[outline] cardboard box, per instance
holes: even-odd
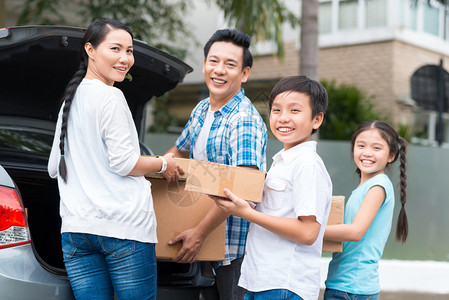
[[[172,238],[184,231],[197,225],[215,203],[207,195],[185,191],[187,173],[177,182],[169,183],[163,179],[162,175],[157,173],[151,173],[146,176],[151,183],[154,207],[157,221],[157,229],[158,243],[156,246],[156,255],[158,260],[169,260],[176,256],[182,245],[181,242],[171,246],[167,242]],[[206,238],[197,256],[197,260],[215,261],[224,259],[225,249],[226,222],[223,222]],[[190,161],[187,159],[176,159],[183,169],[187,172]]]
[[[227,196],[223,193],[223,188],[229,188],[236,195],[248,201],[257,202],[261,202],[266,172],[251,168],[230,166],[211,162],[194,160],[190,160],[186,185],[186,190],[189,191],[225,197]]]
[[[147,179],[152,183],[152,192],[157,221],[157,234],[159,242],[156,246],[156,255],[159,260],[170,260],[177,254],[182,245],[178,243],[172,246],[168,245],[168,241],[178,234],[197,225],[200,221],[215,204],[206,194],[225,196],[222,192],[223,188],[227,187],[234,191],[240,197],[250,201],[261,202],[263,188],[266,172],[242,167],[234,167],[208,162],[197,161],[191,159],[175,158],[186,173],[175,183],[168,183],[160,173],[146,174]],[[225,238],[226,230],[226,222],[223,222],[206,238],[196,260],[214,261],[224,259]],[[328,225],[343,224],[344,204],[345,196],[333,196]],[[324,240],[322,252],[342,252],[342,243]]]
[[[230,189],[238,196],[248,201],[257,202],[261,202],[266,172],[251,168],[230,166],[206,161],[202,161],[191,159],[179,158],[175,158],[186,173],[180,179],[186,181],[185,190],[210,195],[225,197],[227,196],[222,192],[225,187]],[[145,177],[156,178],[163,178],[162,174],[156,173],[150,173]]]
[[[333,196],[332,201],[331,208],[327,225],[335,225],[344,223],[344,204],[345,196]],[[343,242],[337,242],[325,240],[324,239],[323,244],[322,252],[342,252]]]

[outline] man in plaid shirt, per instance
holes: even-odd
[[[247,34],[234,30],[225,29],[216,31],[205,45],[204,50],[203,72],[209,92],[209,97],[199,102],[192,112],[189,120],[175,145],[167,152],[172,152],[179,157],[185,157],[236,166],[243,166],[256,168],[266,171],[266,157],[267,129],[260,115],[251,102],[245,95],[241,84],[247,81],[252,65],[253,59],[249,50],[250,38]],[[172,260],[181,263],[193,263],[204,239],[220,224],[225,220],[227,221],[225,260],[216,264],[216,282],[220,299],[242,299],[246,291],[237,285],[240,274],[240,267],[245,251],[246,237],[248,230],[249,224],[246,220],[233,216],[228,217],[222,210],[214,206],[199,224],[195,227],[185,231],[172,239],[169,243],[176,243],[182,241],[183,245],[177,256]]]

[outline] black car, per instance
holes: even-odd
[[[51,179],[47,172],[47,162],[52,143],[61,97],[67,84],[79,65],[79,50],[85,29],[57,26],[25,26],[0,29],[0,299],[73,299],[63,262],[60,239],[59,195],[57,181]],[[180,60],[141,41],[134,40],[135,63],[124,82],[116,84],[124,93],[130,107],[141,142],[144,138],[145,130],[146,103],[154,96],[160,96],[177,86],[192,69]],[[161,261],[158,265],[158,299],[214,299],[217,295],[209,288],[215,282],[209,263],[179,264]],[[142,154],[151,154],[149,147],[141,143]]]

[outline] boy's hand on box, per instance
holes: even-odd
[[[225,195],[229,197],[227,198],[220,197],[214,196],[210,196],[215,202],[217,206],[226,212],[237,216],[243,218],[245,218],[253,209],[250,204],[250,203],[232,193],[229,189],[225,188],[224,191]]]

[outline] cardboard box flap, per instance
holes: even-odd
[[[215,195],[225,197],[223,190],[225,187],[230,189],[238,196],[248,201],[261,202],[263,189],[266,173],[260,170],[242,167],[238,167],[203,161],[191,160],[186,185],[186,190],[196,192]]]

